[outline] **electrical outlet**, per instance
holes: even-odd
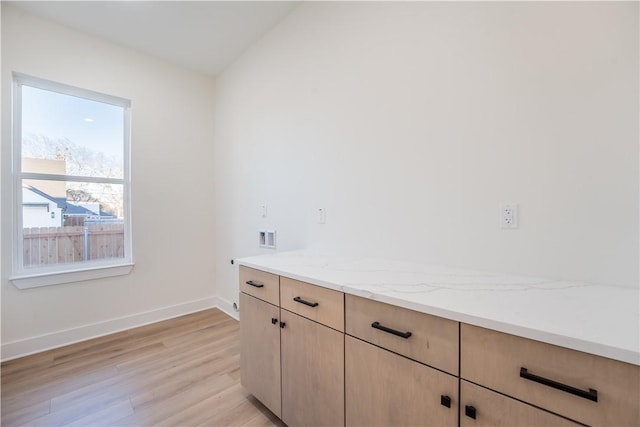
[[[500,227],[504,229],[511,229],[518,228],[518,203],[504,203],[500,205]]]

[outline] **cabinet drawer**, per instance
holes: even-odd
[[[556,415],[491,391],[462,380],[460,386],[460,397],[461,401],[460,410],[460,427],[527,427],[536,426],[553,427],[560,426],[577,427],[581,425]]]
[[[287,310],[323,324],[342,332],[344,331],[344,294],[340,292],[284,277],[281,277],[280,289],[281,299],[281,307]]]
[[[244,266],[240,266],[239,271],[239,287],[241,292],[251,295],[275,305],[279,305],[279,276],[273,274],[250,268]]]
[[[346,327],[346,333],[376,345],[453,374],[458,375],[459,326],[457,322],[430,315],[351,295],[345,295]]]
[[[640,367],[540,342],[469,325],[461,324],[461,377],[473,382],[583,423],[595,426],[640,426]]]

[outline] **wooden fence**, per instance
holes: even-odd
[[[24,267],[32,267],[52,264],[78,262],[82,261],[124,257],[124,224],[107,224],[105,225],[73,226],[41,228],[27,228],[23,229],[24,241]]]

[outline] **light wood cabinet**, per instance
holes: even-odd
[[[351,295],[250,268],[240,267],[241,384],[268,408],[290,426],[437,426],[574,426],[579,424],[593,426],[640,426],[640,366],[633,365],[442,318]]]
[[[242,309],[242,320],[240,324],[241,334],[241,360],[240,364],[241,374],[241,384],[277,416],[281,417],[281,384],[280,345],[279,308],[275,306],[245,293],[240,293],[240,302]]]
[[[472,382],[585,424],[593,426],[640,426],[640,367],[606,358],[466,324],[461,324],[461,377]]]
[[[457,426],[458,418],[458,378],[347,335],[345,339],[346,411],[346,426]]]
[[[279,281],[279,276],[263,271],[241,266],[239,271],[240,281],[239,285],[240,291],[246,294],[251,295],[268,302],[279,307],[280,300]]]
[[[454,321],[430,315],[372,300],[347,294],[345,298],[346,324],[346,333],[371,343],[398,353],[425,364],[445,371],[457,376],[458,372],[459,336],[459,323]]]
[[[290,426],[344,426],[344,312],[344,294],[245,267],[240,267],[241,384],[276,415]],[[284,303],[281,308],[281,285]],[[332,329],[328,326],[335,326],[341,330]],[[289,311],[296,310],[300,315]]]
[[[345,327],[346,335],[345,362],[346,388],[346,425],[353,426],[456,426],[458,418],[458,322],[351,295],[345,295]],[[442,372],[432,367],[454,374]]]
[[[572,426],[577,427],[581,425],[543,410],[462,380],[460,391],[460,427],[527,427],[538,426],[549,427]]]
[[[344,334],[328,327],[282,309],[281,320],[284,324],[281,333],[282,397],[282,419],[288,426],[344,426]]]
[[[320,323],[342,332],[344,331],[344,314],[345,310],[344,305],[344,293],[284,277],[282,277],[280,286],[281,302],[281,307],[289,311]]]

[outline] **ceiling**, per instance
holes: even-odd
[[[8,3],[34,14],[63,24],[75,29],[213,76],[217,75],[246,49],[260,38],[296,7],[300,3],[295,1],[17,1]]]

